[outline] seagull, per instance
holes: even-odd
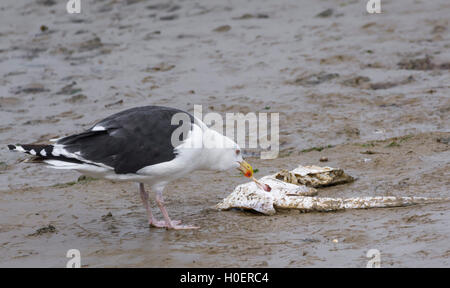
[[[112,115],[98,122],[86,131],[61,138],[51,140],[55,144],[24,144],[8,145],[9,150],[27,153],[34,156],[34,162],[43,163],[52,168],[74,170],[82,174],[93,177],[116,181],[134,182],[138,183],[140,197],[146,210],[149,227],[154,227],[179,230],[184,229],[197,229],[201,227],[190,225],[182,225],[180,221],[171,219],[164,204],[163,192],[168,183],[198,170],[206,170],[221,171],[233,168],[237,168],[247,177],[252,179],[263,190],[270,191],[270,187],[257,181],[253,176],[253,170],[250,164],[243,160],[242,153],[239,145],[227,137],[214,130],[209,128],[201,120],[187,112],[174,108],[158,106],[143,106],[129,109]],[[157,220],[152,213],[149,202],[149,193],[144,189],[144,184],[148,185],[156,194],[156,202],[163,216],[163,221]]]

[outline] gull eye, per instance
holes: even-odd
[[[238,155],[240,154],[240,150],[236,150],[235,152],[237,156]]]

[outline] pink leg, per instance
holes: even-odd
[[[139,187],[141,199],[146,210],[147,214],[148,222],[150,226],[155,222],[156,222],[156,220],[153,215],[150,208],[149,203],[149,196],[147,192],[145,191],[143,183],[139,183]]]
[[[157,191],[156,198],[156,202],[162,213],[165,221],[165,227],[168,229],[180,230],[193,229],[198,229],[201,227],[185,225],[180,225],[181,221],[172,221],[169,216],[167,211],[164,205],[164,200],[162,196],[162,191]]]
[[[141,199],[146,210],[149,226],[157,227],[161,228],[166,227],[166,222],[164,221],[158,221],[153,215],[150,208],[149,203],[149,197],[148,192],[145,191],[144,185],[143,183],[139,183],[139,187]],[[182,222],[180,221],[173,221],[177,223],[175,224],[179,224]]]

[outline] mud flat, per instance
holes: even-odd
[[[449,202],[397,208],[387,208],[321,213],[300,213],[296,211],[280,211],[271,217],[237,210],[219,212],[211,208],[230,193],[235,186],[247,180],[233,171],[223,173],[197,172],[187,179],[171,184],[167,193],[167,205],[174,217],[200,225],[202,229],[195,231],[169,231],[146,228],[145,213],[134,185],[82,179],[47,187],[31,187],[1,191],[0,205],[1,217],[1,266],[64,266],[67,260],[65,253],[74,247],[81,251],[83,265],[87,267],[120,266],[172,267],[176,266],[201,267],[218,267],[255,266],[266,267],[341,266],[366,267],[365,253],[370,249],[380,249],[383,267],[409,267],[448,266],[450,247],[447,240],[450,232]],[[318,166],[320,158],[327,156],[330,166],[346,167],[346,171],[357,179],[354,183],[321,188],[321,196],[349,198],[363,195],[376,196],[405,196],[446,197],[449,190],[449,144],[443,142],[450,134],[438,132],[385,140],[338,145],[321,151],[299,152],[269,162],[256,159],[249,159],[262,175],[274,173],[283,167],[301,164]]]
[[[401,208],[303,214],[286,212],[270,217],[236,211],[220,212],[209,209],[245,180],[233,171],[222,173],[195,173],[191,179],[172,184],[167,194],[169,210],[176,216],[204,227],[199,231],[177,232],[147,229],[136,186],[98,181],[77,181],[78,175],[21,163],[24,157],[7,151],[5,144],[41,141],[86,129],[96,121],[121,110],[140,105],[165,105],[192,111],[194,103],[203,105],[203,112],[280,112],[280,158],[271,161],[249,160],[264,175],[302,165],[326,165],[342,168],[357,179],[353,184],[324,188],[323,196],[349,198],[363,192],[369,196],[406,196],[449,197],[450,40],[449,23],[450,5],[447,0],[423,1],[382,1],[382,15],[367,15],[363,1],[269,1],[265,2],[223,1],[91,1],[80,15],[68,15],[61,1],[2,0],[0,6],[0,144],[4,149],[0,149],[0,266],[65,266],[67,249],[75,248],[81,251],[83,265],[90,266],[366,266],[365,252],[372,248],[381,250],[382,266],[450,266],[449,205],[444,203]]]

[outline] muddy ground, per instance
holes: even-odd
[[[322,189],[319,195],[340,197],[379,195],[449,197],[450,79],[450,5],[447,0],[424,1],[382,1],[382,15],[367,15],[364,1],[194,1],[89,1],[80,15],[69,15],[60,1],[8,1],[0,2],[0,144],[39,142],[85,129],[103,117],[130,107],[153,104],[170,106],[192,111],[194,104],[203,105],[204,112],[280,112],[280,157],[274,160],[247,159],[258,169],[257,176],[309,164],[339,167],[358,179],[355,183]],[[202,227],[199,231],[169,231],[147,228],[136,185],[88,179],[77,181],[79,174],[52,170],[24,162],[25,156],[0,149],[0,266],[24,266],[65,267],[67,249],[80,249],[84,267],[223,267],[308,267],[337,266],[366,267],[366,252],[373,248],[381,251],[381,265],[387,267],[450,267],[450,215],[448,202],[400,208],[302,214],[295,211],[282,211],[273,217],[238,211],[218,212],[210,208],[246,180],[235,172],[198,172],[169,186],[165,194],[171,216]],[[329,162],[319,162],[320,157],[327,157]]]

